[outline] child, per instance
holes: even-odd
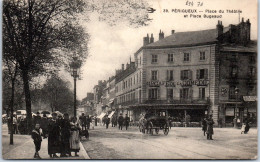
[[[42,159],[41,158],[39,155],[38,151],[40,150],[41,146],[42,138],[40,132],[40,124],[38,123],[35,124],[35,128],[32,132],[32,138],[34,141],[35,147],[35,151],[34,158]]]
[[[244,133],[245,135],[245,131],[246,125],[247,124],[243,123],[241,129],[241,134],[243,134]]]

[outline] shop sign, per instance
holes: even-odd
[[[152,86],[157,87],[163,85],[167,87],[175,87],[176,85],[187,86],[197,85],[198,86],[206,86],[210,83],[209,82],[208,80],[186,80],[182,81],[148,81],[147,84],[149,86],[154,87]]]
[[[243,96],[244,101],[248,102],[252,101],[250,102],[254,101],[257,101],[257,96]]]

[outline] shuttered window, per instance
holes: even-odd
[[[199,88],[199,98],[201,99],[205,99],[205,88]]]
[[[181,80],[188,80],[188,79],[192,80],[192,71],[190,70],[182,70],[181,73],[181,78],[180,76]]]
[[[173,81],[174,80],[173,77],[173,70],[167,70],[166,73],[167,78],[165,79],[168,81]]]
[[[198,69],[196,75],[196,79],[208,79],[208,69]]]
[[[152,88],[150,89],[149,90],[149,99],[158,99],[159,97],[159,89],[157,88]]]

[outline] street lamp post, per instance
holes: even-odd
[[[239,90],[236,86],[235,91],[236,97],[236,101],[235,114],[236,122],[235,120],[236,125],[235,123],[234,125],[236,129],[238,127],[237,122],[237,116],[238,118],[237,114],[237,110],[238,102],[237,104],[238,100],[238,96]]]
[[[78,60],[78,58],[74,53],[73,59],[70,65],[71,76],[74,78],[74,117],[76,117],[76,81],[79,76],[79,71],[81,64],[80,60]]]

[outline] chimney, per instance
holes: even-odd
[[[145,45],[149,44],[149,35],[147,33],[147,37],[144,37],[143,40],[143,46],[147,46]]]
[[[159,40],[163,39],[164,38],[164,34],[165,33],[161,32],[161,29],[159,35]]]
[[[129,65],[127,62],[126,66],[126,70],[129,66]]]
[[[122,72],[124,69],[124,64],[122,64]]]
[[[216,26],[216,37],[218,37],[223,34],[223,28],[222,21],[218,20],[218,24]]]
[[[153,33],[152,35],[151,33],[150,43],[153,43],[154,41]]]
[[[171,32],[172,36],[175,32],[175,30],[172,30]]]

